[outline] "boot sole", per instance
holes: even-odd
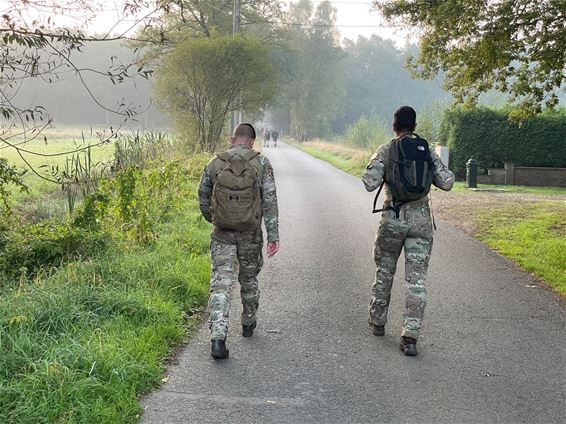
[[[216,352],[211,353],[211,356],[215,359],[227,359],[229,356],[229,351],[224,352],[226,353],[220,352],[214,353]]]
[[[380,327],[373,325],[372,331],[374,336],[381,337],[385,335],[385,329],[384,327]]]
[[[415,351],[407,349],[405,345],[403,344],[400,345],[400,350],[407,356],[417,356],[418,352],[415,347]]]
[[[254,329],[255,329],[257,324],[255,323],[248,327],[251,327],[251,330],[245,329],[243,329],[242,336],[247,338],[253,336]]]

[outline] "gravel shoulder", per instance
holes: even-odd
[[[431,194],[433,211],[436,217],[448,222],[457,228],[469,235],[475,235],[477,230],[477,223],[475,217],[482,211],[502,207],[526,204],[531,204],[535,207],[542,202],[550,201],[557,202],[563,202],[566,208],[566,195],[551,195],[531,193],[505,192],[486,191],[444,192],[435,188]]]

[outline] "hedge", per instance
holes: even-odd
[[[484,171],[488,168],[494,168],[503,167],[505,162],[512,162],[519,166],[548,167],[566,167],[566,115],[565,111],[544,113],[523,122],[521,126],[509,121],[508,112],[483,108],[468,110],[454,109],[445,112],[441,127],[440,145],[447,145],[450,149],[450,168],[460,177],[465,176],[465,164],[472,157],[477,160],[480,172]]]

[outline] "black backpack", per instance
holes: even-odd
[[[384,175],[384,180],[378,191],[374,201],[373,209],[373,213],[382,211],[385,209],[376,209],[377,200],[385,182],[389,185],[393,199],[393,208],[398,216],[399,207],[406,203],[424,198],[430,190],[433,178],[433,164],[428,142],[415,133],[402,136],[392,141],[388,149]]]

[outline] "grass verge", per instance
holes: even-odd
[[[494,208],[479,210],[476,219],[477,227],[476,236],[498,252],[514,260],[526,270],[544,279],[550,286],[563,295],[566,295],[566,205],[562,202],[548,202],[530,202],[523,204],[503,205]]]
[[[556,187],[547,187],[525,186],[496,185],[478,184],[478,188],[483,189],[488,189],[503,190],[507,192],[516,193],[531,193],[536,194],[559,195],[566,195],[566,188]],[[456,182],[454,186],[452,191],[457,192],[470,192],[471,190],[467,187],[465,182]]]
[[[300,143],[296,142],[289,143],[315,157],[330,163],[334,166],[347,172],[357,176],[361,176],[368,163],[372,153],[364,149],[352,147],[341,144],[333,143],[318,140]]]
[[[209,226],[200,216],[196,199],[196,183],[193,178],[180,181],[175,168],[164,166],[151,171],[146,179],[139,170],[135,181],[127,175],[115,185],[122,195],[109,203],[105,212],[115,231],[103,228],[96,230],[111,236],[106,246],[78,259],[68,260],[58,267],[31,274],[21,273],[20,278],[0,283],[0,423],[135,423],[140,417],[139,395],[160,385],[165,362],[173,346],[184,340],[187,329],[194,325],[196,313],[206,302],[209,277]],[[144,224],[142,218],[156,223],[151,227],[151,239],[135,239],[138,232],[129,230]],[[146,209],[148,215],[127,217],[132,220],[118,225],[120,216],[137,213]],[[200,172],[202,163],[195,163],[193,175]],[[156,197],[159,208],[151,203]],[[31,245],[35,252],[44,251]],[[123,206],[128,200],[131,208]]]

